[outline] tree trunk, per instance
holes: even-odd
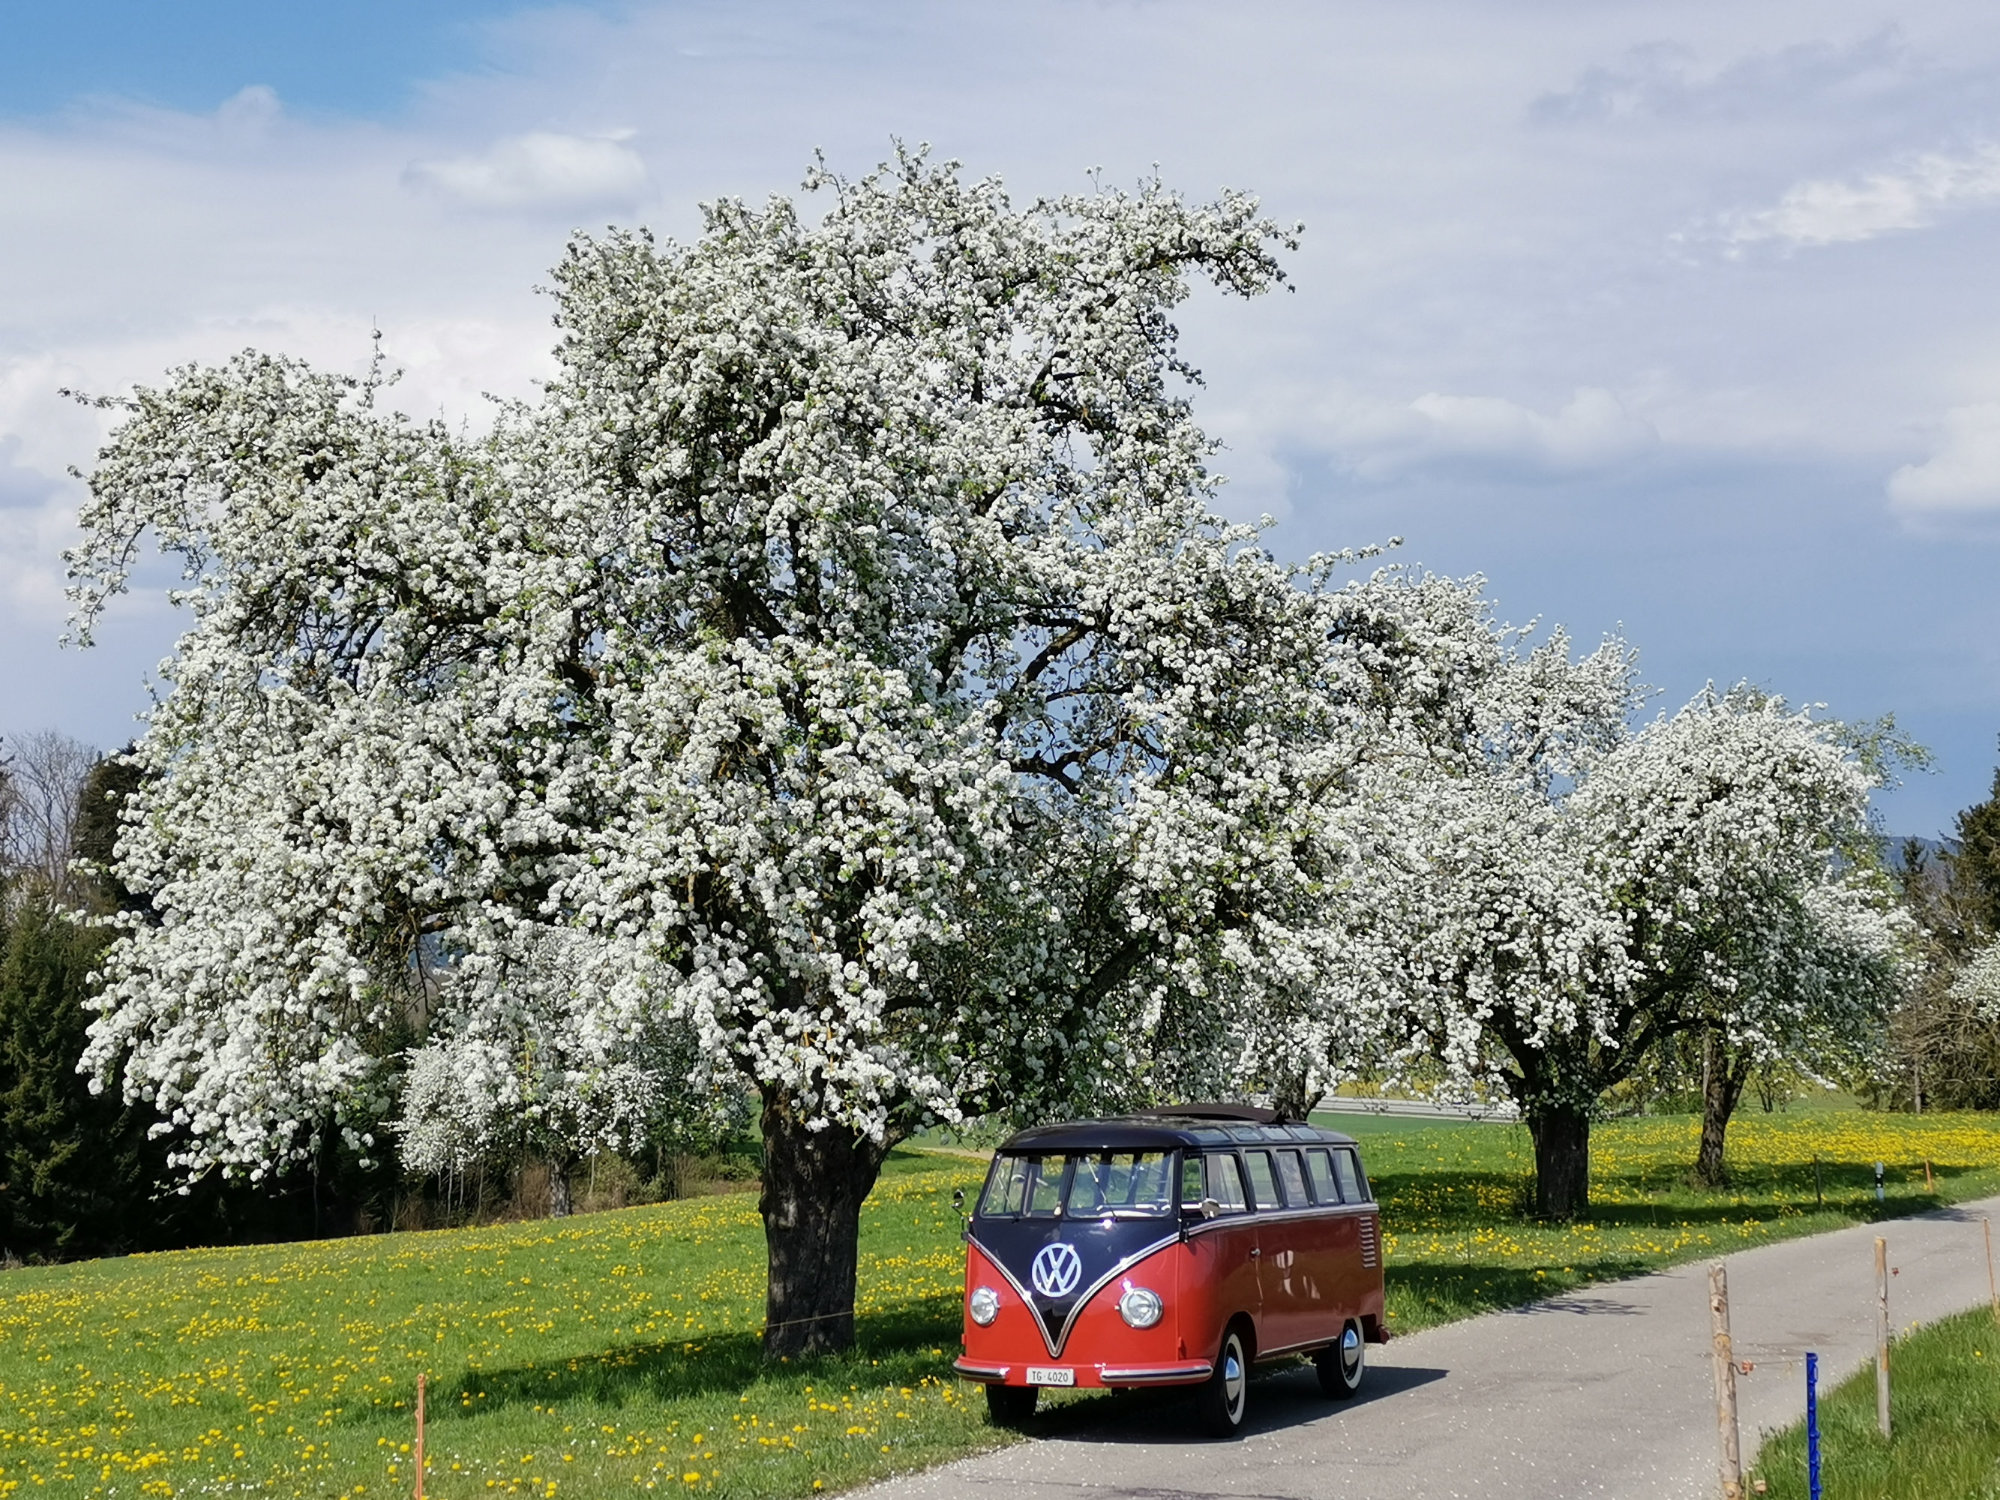
[[[547,1216],[551,1218],[569,1217],[572,1211],[572,1204],[569,1177],[571,1163],[565,1160],[551,1158],[548,1163]]]
[[[762,1118],[764,1157],[760,1206],[767,1237],[768,1283],[764,1353],[767,1359],[842,1352],[853,1344],[860,1208],[878,1175],[888,1147],[845,1127],[809,1130],[785,1097],[774,1091],[766,1094]]]
[[[1536,1210],[1541,1217],[1556,1220],[1571,1220],[1588,1209],[1588,1187],[1590,1116],[1586,1107],[1546,1105],[1531,1109],[1526,1118],[1535,1149],[1536,1173]]]
[[[1317,1094],[1308,1092],[1308,1068],[1302,1067],[1295,1070],[1281,1070],[1273,1080],[1272,1107],[1283,1119],[1291,1121],[1305,1121],[1313,1104],[1317,1102]]]
[[[1731,1058],[1722,1045],[1718,1033],[1711,1029],[1704,1034],[1703,1113],[1698,1151],[1693,1176],[1698,1185],[1720,1187],[1728,1181],[1725,1160],[1726,1129],[1750,1076],[1751,1064],[1749,1057]]]

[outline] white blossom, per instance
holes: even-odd
[[[1953,981],[1952,998],[1986,1020],[2000,1020],[2000,941],[1992,941],[1974,952]]]

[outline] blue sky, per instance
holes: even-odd
[[[252,82],[272,88],[294,108],[359,115],[385,114],[404,107],[417,80],[477,67],[481,22],[522,8],[483,0],[332,0],[325,4],[275,3],[268,0],[129,0],[56,5],[10,0],[3,8],[8,46],[0,50],[0,103],[10,117],[56,114],[81,100],[118,98],[200,113]]]
[[[1004,178],[1020,197],[1160,172],[1192,195],[1243,186],[1307,229],[1290,294],[1247,305],[1199,296],[1181,321],[1238,514],[1278,516],[1274,545],[1290,554],[1404,535],[1406,561],[1487,578],[1507,617],[1564,622],[1584,641],[1622,625],[1669,708],[1711,681],[1749,680],[1854,719],[1892,712],[1940,761],[1881,804],[1892,829],[1933,835],[1987,790],[2000,750],[2000,172],[2000,11],[1970,3],[1407,0],[1395,7],[1324,0],[1021,0],[1009,5],[752,0],[532,8],[472,3],[23,5],[7,0],[0,88],[0,568],[0,734],[52,725],[104,746],[126,739],[175,624],[156,594],[121,605],[91,652],[61,651],[61,561],[102,419],[59,398],[60,386],[114,391],[251,344],[357,369],[379,324],[411,410],[477,421],[484,391],[526,396],[547,364],[547,308],[533,292],[573,227],[638,222],[686,235],[702,198],[793,191],[816,146],[841,170],[864,171],[903,136]]]

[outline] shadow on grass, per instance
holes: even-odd
[[[949,1374],[961,1331],[958,1298],[952,1296],[905,1303],[865,1315],[858,1324],[856,1348],[843,1355],[767,1364],[759,1335],[750,1331],[705,1334],[698,1339],[631,1343],[539,1363],[468,1371],[452,1387],[438,1386],[433,1397],[437,1416],[478,1415],[504,1406],[583,1401],[618,1407],[637,1401],[660,1403],[742,1392],[762,1381],[803,1379],[845,1387],[850,1383],[862,1386],[909,1385],[924,1378]]]
[[[1887,1171],[1887,1201],[1877,1203],[1872,1162],[1823,1162],[1816,1181],[1812,1164],[1738,1171],[1728,1185],[1710,1189],[1690,1184],[1686,1168],[1597,1177],[1593,1182],[1593,1200],[1582,1221],[1609,1228],[1705,1225],[1802,1213],[1827,1213],[1861,1224],[1939,1208],[1953,1183],[1982,1169],[1969,1166],[1933,1166],[1932,1177],[1939,1191],[1926,1191],[1919,1168],[1898,1162]],[[1525,1210],[1531,1179],[1504,1171],[1379,1172],[1374,1179],[1386,1226],[1394,1232],[1411,1223],[1444,1220],[1439,1232],[1533,1227],[1550,1223]]]

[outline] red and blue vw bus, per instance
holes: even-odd
[[[1009,1426],[1028,1419],[1045,1387],[1192,1386],[1205,1427],[1225,1437],[1242,1429],[1251,1366],[1292,1356],[1311,1355],[1327,1394],[1349,1399],[1362,1383],[1365,1344],[1387,1342],[1379,1214],[1352,1137],[1246,1106],[1188,1105],[1122,1117],[1064,1123],[1019,1132],[999,1147],[967,1228],[962,1376],[985,1385],[992,1420]]]

